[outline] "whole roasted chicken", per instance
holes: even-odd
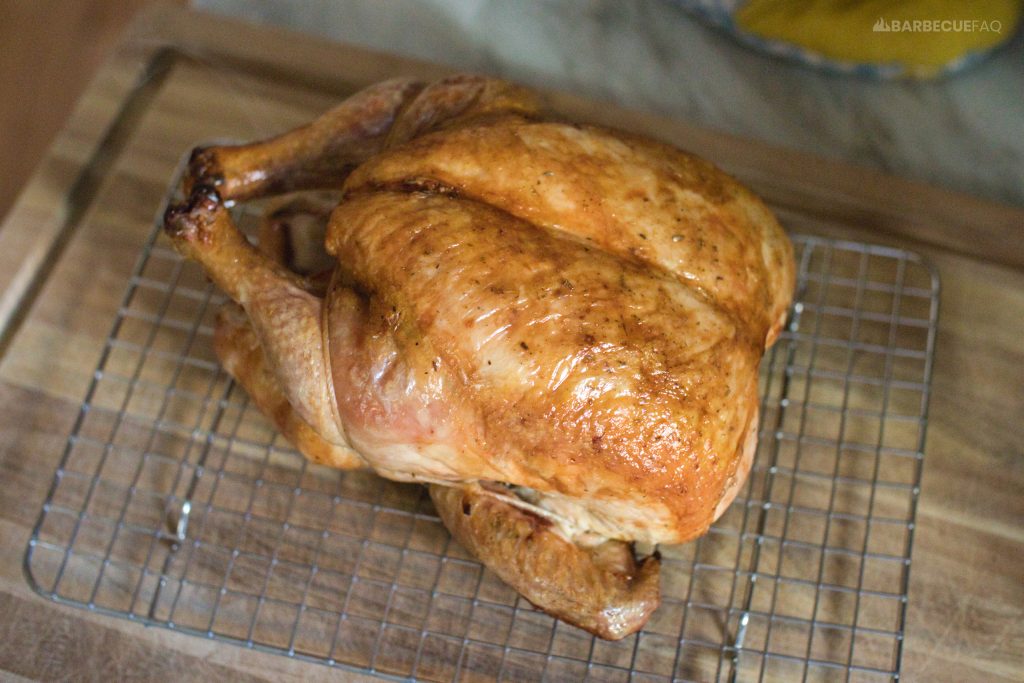
[[[756,444],[758,362],[783,325],[794,285],[793,247],[761,201],[713,165],[668,146],[627,133],[558,120],[531,91],[502,81],[460,75],[429,84],[403,80],[386,82],[358,93],[307,126],[255,144],[195,149],[184,183],[185,201],[167,210],[165,228],[182,254],[197,261],[234,302],[219,315],[214,345],[224,365],[298,449],[315,462],[345,469],[369,467],[388,479],[426,483],[441,519],[459,542],[538,608],[605,638],[619,639],[641,628],[659,602],[659,555],[636,558],[632,543],[681,543],[702,535],[731,502],[750,468]],[[226,204],[317,187],[340,189],[343,197],[328,219],[324,244],[332,266],[324,274],[302,275],[251,243],[233,226]]]

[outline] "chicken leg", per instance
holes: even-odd
[[[519,115],[525,117],[535,117],[544,110],[541,101],[528,90],[502,81],[470,76],[454,76],[428,85],[404,79],[391,80],[360,91],[311,123],[270,139],[249,144],[197,148],[193,151],[185,179],[185,190],[188,194],[195,185],[210,185],[226,201],[244,200],[298,190],[338,189],[355,166],[383,150],[407,141],[430,130],[474,117]]]
[[[276,137],[252,144],[195,148],[192,154],[185,180],[185,192],[190,193],[196,185],[210,185],[227,201],[243,200],[297,190],[339,187],[355,165],[382,149],[397,114],[423,88],[422,84],[407,80],[391,80],[361,91],[311,123]]]
[[[310,292],[310,283],[257,250],[237,229],[215,189],[197,184],[187,202],[169,208],[165,215],[165,229],[176,247],[182,254],[199,262],[217,286],[245,310],[266,362],[291,407],[302,420],[333,446],[347,448],[349,444],[340,424],[327,362],[321,322],[322,299]]]

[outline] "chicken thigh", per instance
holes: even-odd
[[[341,468],[368,467],[393,480],[428,483],[440,517],[459,542],[539,608],[606,638],[620,638],[641,628],[659,602],[657,553],[639,562],[630,543],[682,543],[703,534],[735,496],[751,464],[756,443],[758,365],[783,325],[793,288],[793,250],[777,222],[757,198],[711,164],[665,145],[621,132],[558,121],[532,92],[500,81],[462,75],[428,85],[394,80],[363,91],[311,124],[265,142],[195,150],[185,182],[186,199],[166,212],[166,229],[180,252],[198,261],[236,304],[221,312],[214,344],[223,363],[297,447],[312,460]],[[280,192],[339,187],[343,194],[326,227],[325,249],[333,266],[327,274],[305,277],[250,244],[232,223],[226,204]]]

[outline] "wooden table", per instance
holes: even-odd
[[[6,152],[0,160],[0,217],[5,216],[52,141],[106,56],[111,53],[136,11],[162,0],[80,0],[71,4],[60,0],[40,0],[32,2],[7,3],[4,8],[4,20],[0,24],[0,43],[6,47],[0,54],[0,92],[5,93],[0,103],[0,138],[4,139]],[[188,4],[183,0],[175,0],[180,4]]]
[[[36,596],[24,580],[20,561],[31,530],[162,192],[183,150],[193,141],[222,137],[258,138],[304,121],[358,87],[398,74],[430,78],[446,73],[445,69],[166,7],[143,14],[88,91],[0,231],[0,496],[0,538],[6,551],[0,563],[0,664],[6,675],[37,679],[146,677],[152,679],[337,679],[335,670],[60,606]],[[941,273],[943,292],[923,480],[913,555],[903,674],[910,680],[1020,680],[1024,675],[1024,308],[1024,212],[894,178],[555,93],[555,106],[573,116],[652,134],[703,155],[734,173],[766,198],[789,228],[910,248],[927,256]]]

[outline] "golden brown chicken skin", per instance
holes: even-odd
[[[542,494],[540,506],[568,519],[577,530],[605,537],[654,542],[682,542],[704,532],[710,523],[727,480],[735,471],[743,442],[756,410],[756,381],[765,328],[753,340],[733,318],[665,270],[588,245],[561,232],[542,228],[478,201],[430,193],[378,191],[350,196],[333,214],[326,244],[357,287],[373,287],[369,305],[356,313],[343,305],[337,330],[331,328],[331,360],[340,413],[353,446],[361,452],[379,453],[375,466],[399,475],[406,470],[441,481],[496,481],[527,487]],[[358,324],[365,337],[350,334],[352,317],[363,316]],[[333,325],[334,309],[328,300],[328,325]],[[379,381],[358,383],[359,377],[378,377]],[[414,454],[404,446],[418,444]]]
[[[783,324],[794,284],[793,249],[763,203],[711,164],[667,146],[624,133],[557,121],[530,91],[499,81],[458,76],[438,83],[387,82],[359,94],[310,125],[263,143],[197,150],[186,185],[187,201],[168,210],[166,226],[180,251],[200,262],[238,306],[220,317],[217,350],[225,365],[305,454],[340,467],[368,466],[388,478],[429,483],[441,518],[460,542],[540,608],[609,639],[639,630],[657,604],[657,557],[636,563],[629,542],[679,543],[703,534],[736,493],[751,463],[756,442],[758,364]],[[248,244],[232,224],[225,201],[340,184],[344,196],[326,226],[325,248],[335,265],[327,276],[304,278]],[[542,571],[561,555],[565,571]]]

